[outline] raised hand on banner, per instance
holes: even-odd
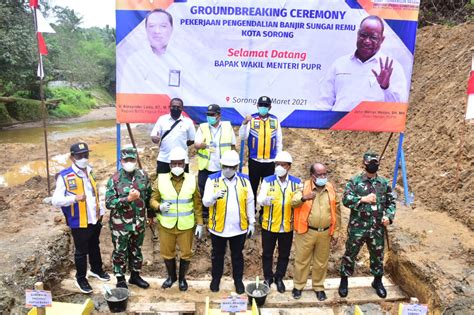
[[[393,59],[391,60],[387,57],[385,61],[385,64],[383,64],[382,58],[379,58],[380,68],[380,73],[377,74],[377,73],[373,68],[372,71],[375,76],[377,80],[377,81],[382,89],[386,89],[389,87],[390,83],[390,79],[393,69],[392,64],[393,66]]]

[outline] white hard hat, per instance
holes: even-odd
[[[171,161],[186,160],[187,156],[187,152],[181,147],[175,147],[171,150],[169,158],[170,160]]]
[[[285,151],[280,151],[276,156],[274,160],[276,161],[274,162],[283,162],[292,163],[293,161],[292,157],[289,152]]]
[[[240,162],[239,155],[236,151],[232,150],[231,150],[224,152],[224,153],[221,158],[220,161],[221,164],[227,166],[235,166],[239,164]]]

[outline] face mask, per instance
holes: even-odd
[[[210,125],[212,125],[216,124],[217,120],[217,118],[212,116],[207,116],[207,120]]]
[[[124,162],[126,163],[122,163],[122,167],[125,171],[130,173],[133,172],[136,168],[136,164],[138,163],[134,162]]]
[[[287,170],[280,165],[278,165],[277,167],[276,165],[275,171],[275,175],[279,176],[277,177],[281,177],[285,175],[286,175],[287,171]]]
[[[88,159],[84,158],[83,159],[75,160],[75,162],[76,166],[82,169],[86,168],[88,165]]]
[[[172,168],[171,169],[171,173],[175,175],[176,176],[181,176],[179,175],[183,174],[184,170],[184,168],[180,167],[174,167]]]
[[[379,168],[379,165],[375,163],[370,163],[366,165],[365,168],[367,172],[373,174],[377,172]]]
[[[327,183],[327,178],[316,178],[315,184],[320,187],[322,187],[326,185]]]
[[[222,170],[222,174],[228,179],[232,178],[235,174],[236,173],[235,169],[225,168]]]
[[[267,107],[258,107],[258,109],[259,115],[264,116],[266,116],[268,114],[269,110],[269,108]]]
[[[176,120],[177,119],[179,118],[182,112],[182,110],[174,108],[171,108],[170,110],[170,114],[172,118]]]

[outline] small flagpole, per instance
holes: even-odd
[[[44,141],[45,145],[46,167],[47,182],[48,196],[52,195],[51,194],[50,178],[49,169],[49,156],[48,151],[47,128],[47,124],[46,120],[47,114],[44,97],[44,83],[43,79],[44,75],[42,60],[42,57],[40,51],[38,33],[37,17],[36,8],[32,7],[33,15],[35,26],[37,44],[38,56],[40,73],[40,95],[42,115],[43,125]]]

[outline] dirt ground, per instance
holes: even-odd
[[[463,314],[474,313],[474,271],[473,203],[474,125],[463,125],[463,115],[466,102],[466,86],[474,40],[468,34],[474,33],[474,23],[454,27],[432,26],[419,29],[415,65],[404,147],[410,187],[415,196],[415,203],[410,207],[399,206],[394,225],[389,228],[393,247],[386,255],[388,274],[411,296],[416,296],[439,312]],[[47,196],[45,178],[35,176],[22,185],[0,189],[0,258],[0,311],[23,313],[24,289],[31,288],[36,281],[43,280],[56,297],[64,293],[59,291],[58,284],[63,278],[68,276],[73,265],[73,255],[70,235],[60,211],[41,201]],[[386,133],[339,132],[315,130],[284,129],[284,148],[292,153],[294,160],[291,174],[306,179],[310,163],[320,161],[327,165],[331,179],[340,194],[347,180],[359,171],[362,153],[369,148],[381,151],[388,137]],[[2,144],[0,159],[0,175],[16,164],[44,158],[41,144],[13,143]],[[196,279],[208,279],[210,275],[210,239],[206,238],[196,242],[189,277]],[[165,278],[165,269],[159,254],[159,243],[153,243],[148,229],[144,247],[145,264],[143,274]],[[49,143],[50,155],[65,154],[71,143],[81,140],[94,144],[113,141],[116,135],[112,132],[84,133],[80,138],[62,139]],[[136,125],[133,129],[145,169],[152,173],[155,167],[156,149],[148,139],[149,125]],[[261,273],[261,245],[258,232],[256,237],[248,241],[244,249],[246,279]],[[388,177],[392,174],[398,139],[393,138],[388,147],[380,173]],[[331,254],[328,277],[336,277],[345,238],[345,233]],[[102,233],[102,254],[107,271],[111,269],[110,256],[112,248],[109,229],[105,226]],[[114,162],[95,170],[102,186],[115,169]],[[356,275],[368,275],[368,258],[365,248],[359,256]],[[113,118],[113,109],[105,108],[79,120]],[[293,274],[293,252],[286,277],[291,278]],[[344,208],[342,230],[347,226],[348,210]],[[400,180],[396,189],[401,202],[403,194]],[[130,143],[123,132],[122,143]],[[226,267],[225,273],[230,276],[230,268]]]

